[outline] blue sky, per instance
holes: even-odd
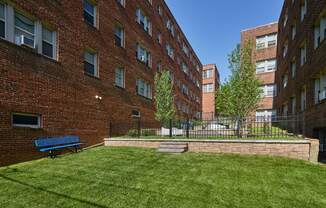
[[[187,37],[187,38],[203,64],[212,63],[216,63],[221,75],[221,81],[224,81],[230,73],[228,67],[227,56],[232,50],[236,44],[240,42],[240,31],[244,29],[276,21],[278,20],[283,3],[283,0],[165,0],[172,12],[178,23]]]

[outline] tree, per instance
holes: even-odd
[[[257,107],[260,100],[262,91],[260,87],[260,82],[255,75],[255,67],[252,61],[252,45],[250,41],[247,41],[241,49],[239,43],[228,57],[229,63],[229,67],[231,71],[231,75],[227,81],[223,84],[220,89],[216,94],[216,108],[217,112],[227,116],[234,116],[240,119],[244,118],[254,111]]]
[[[169,71],[164,70],[160,73],[157,73],[155,77],[155,95],[154,100],[155,98],[156,111],[155,116],[156,120],[160,121],[164,126],[167,126],[170,120],[175,118],[175,111],[173,99],[173,88],[171,80]]]

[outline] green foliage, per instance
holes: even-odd
[[[258,104],[261,99],[261,93],[260,82],[255,75],[255,67],[252,61],[252,46],[251,42],[246,42],[241,49],[239,45],[233,50],[229,56],[230,69],[232,73],[228,81],[224,83],[216,93],[216,108],[217,112],[227,116],[236,116],[240,118],[243,118],[247,116],[256,109]]]
[[[131,137],[138,137],[138,133],[137,129],[132,129],[128,131],[127,135]]]
[[[169,71],[163,70],[162,73],[157,73],[155,77],[155,95],[154,100],[155,98],[156,111],[155,116],[156,120],[160,121],[164,126],[168,125],[170,119],[174,119],[175,117],[175,109],[173,99],[173,88],[170,76]]]
[[[141,133],[143,137],[144,136],[156,136],[156,130],[154,129],[143,129]]]

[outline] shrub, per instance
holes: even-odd
[[[142,131],[142,136],[156,136],[155,129],[145,129],[143,130]]]
[[[137,137],[138,135],[138,131],[136,129],[132,129],[128,131],[127,135],[131,137]]]

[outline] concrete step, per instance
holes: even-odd
[[[178,149],[170,148],[160,148],[159,147],[158,152],[165,153],[183,153],[187,151],[186,149],[176,148]]]
[[[186,145],[189,143],[183,142],[161,142],[161,145]]]
[[[179,149],[179,148],[183,149],[189,147],[186,145],[181,144],[171,145],[166,144],[162,144],[161,143],[160,148],[175,148]]]

